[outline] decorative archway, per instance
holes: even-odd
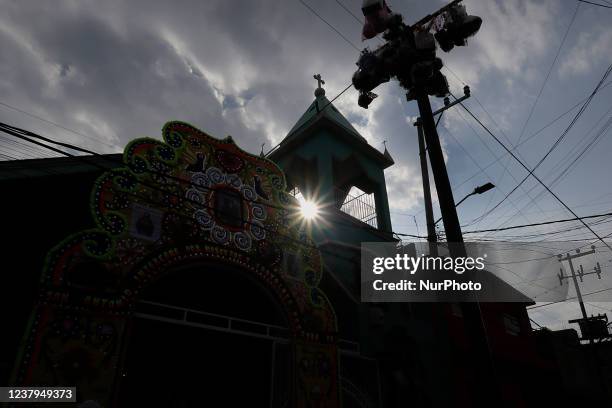
[[[281,304],[288,319],[294,364],[292,406],[339,406],[337,338],[337,324],[331,304],[318,287],[322,274],[321,255],[297,220],[295,199],[285,192],[286,184],[282,171],[271,161],[242,151],[230,137],[219,141],[184,122],[168,122],[163,129],[163,141],[146,138],[134,140],[124,149],[123,166],[106,172],[96,182],[91,195],[91,206],[97,228],[80,232],[69,237],[49,252],[42,275],[40,295],[27,330],[23,348],[16,365],[15,384],[76,385],[81,398],[97,400],[108,407],[121,362],[119,357],[126,342],[126,325],[141,291],[175,265],[188,261],[209,261],[239,266],[265,285]]]

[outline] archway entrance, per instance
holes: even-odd
[[[133,406],[200,407],[214,401],[222,402],[224,406],[254,406],[281,407],[287,404],[290,393],[290,358],[287,322],[280,306],[266,289],[245,272],[230,266],[198,264],[172,271],[142,293],[142,301],[138,303],[130,325],[118,397],[119,406]]]

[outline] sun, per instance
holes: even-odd
[[[300,200],[300,211],[303,218],[307,220],[313,220],[318,217],[319,211],[319,207],[314,201],[306,200]]]

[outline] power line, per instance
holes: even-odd
[[[459,141],[449,130],[445,128],[447,134],[452,137],[455,141],[462,149],[471,160],[480,170],[480,171],[490,179],[492,179],[492,177],[487,173],[485,169],[482,168],[478,162],[469,152]],[[521,214],[526,221],[530,221],[529,220],[526,216],[521,213]],[[521,209],[520,211],[516,205],[515,204],[515,207],[520,213]],[[499,186],[496,188],[500,188]],[[512,204],[514,205],[513,201]]]
[[[0,157],[1,156],[7,159],[8,160],[19,160],[13,156],[8,155],[0,153]]]
[[[560,54],[560,52],[564,45],[571,28],[579,11],[580,3],[576,3],[576,7],[568,25],[564,35],[546,75],[534,102],[531,107],[528,115],[522,127],[516,142],[515,144],[509,141],[511,145],[517,145],[521,143],[522,138],[542,94]],[[507,171],[512,157],[508,157],[498,183],[499,186],[502,182]],[[489,206],[493,198],[493,194],[490,199]],[[528,194],[527,192],[528,197],[531,198]]]
[[[611,309],[607,309],[603,307],[599,306],[589,302],[584,302],[587,304],[591,306],[605,311],[608,312],[612,311]]]
[[[461,118],[470,128],[484,146],[495,159],[495,163],[499,162],[502,158],[502,156],[498,157],[483,139],[480,135],[461,113],[457,111],[457,113]],[[529,195],[527,190],[526,194],[535,207],[539,209],[542,214],[544,214],[542,209]],[[493,178],[485,172],[479,164],[476,164],[491,181]],[[515,176],[511,173],[509,173],[513,180],[518,183],[518,181]],[[517,212],[524,218],[528,221],[530,220],[521,213],[522,209]],[[492,194],[487,207],[489,206],[495,194]],[[499,187],[501,182],[496,182],[498,188],[504,193],[506,193]],[[518,207],[511,201],[514,207],[518,210]],[[502,132],[502,133],[506,138],[509,142],[509,138]],[[473,157],[471,161],[475,161]],[[474,223],[470,223],[471,226]],[[465,150],[467,154],[467,150],[463,149]]]
[[[585,0],[578,0],[576,1],[584,3],[601,7],[605,8],[612,9],[612,6],[606,5],[601,4]]]
[[[503,231],[537,226],[568,222],[602,217],[608,216],[612,216],[612,211],[607,213],[590,215],[587,216],[564,219],[535,223],[519,225],[516,225],[508,227],[489,229],[466,231],[462,234],[471,234],[487,232],[498,231]]]
[[[528,137],[514,146],[511,150],[520,156],[520,152],[516,149],[529,141],[572,111],[584,102],[590,99],[590,96],[589,96],[579,101],[567,110],[558,116]],[[477,102],[499,129],[499,127],[492,116],[480,102],[477,97],[475,97]],[[445,65],[445,67],[460,83],[465,84],[465,83],[450,67]],[[509,153],[504,153],[504,154],[492,162],[486,165],[483,169],[487,169],[501,160],[501,158]],[[470,221],[465,225],[473,225],[480,222],[484,216],[484,215],[474,220]],[[476,172],[459,185],[462,185],[479,174],[479,172]],[[612,81],[611,81],[601,86],[599,90],[600,91],[606,88],[612,84]],[[528,193],[527,195],[531,202],[535,202]],[[512,217],[515,217],[521,213],[517,211]],[[527,193],[531,192],[536,186],[530,188]],[[509,140],[501,128],[500,129],[503,135]],[[541,196],[541,193],[536,196],[536,199]],[[487,209],[487,215],[489,212]]]
[[[107,143],[97,138],[92,137],[61,125],[49,120],[39,116],[16,107],[9,104],[5,102],[0,101],[0,105],[20,113],[36,119],[66,131],[70,132],[74,134],[97,142],[105,145],[112,148],[116,148],[116,146]]]
[[[579,10],[580,4],[581,3],[577,3],[573,14],[560,44],[557,50],[556,54],[546,75],[543,83],[540,88],[535,100],[531,107],[530,111],[525,122],[524,123],[518,138],[517,143],[521,143],[520,142],[528,124],[534,112],[538,102],[540,98],[552,72],[552,70],[556,63],[560,54],[560,52],[565,42]]]
[[[566,167],[552,182],[553,184],[559,180],[567,175],[578,161],[586,153],[600,141],[602,140],[602,138],[608,131],[612,125],[612,117],[610,117],[606,123],[602,127],[599,132],[583,149]]]
[[[529,175],[533,176],[553,197],[569,211],[574,217],[579,218],[577,214],[556,194],[526,165],[502,142],[474,115],[472,113],[463,103],[459,103],[496,141],[499,144],[524,168],[529,172]],[[597,238],[612,251],[612,247],[607,243],[592,229],[582,220],[580,220],[591,232]]]
[[[13,147],[12,150],[16,151],[14,148],[20,148],[19,153],[27,155],[29,157],[35,158],[46,157],[55,157],[46,150],[33,148],[32,146],[25,143],[23,143],[18,140],[14,140],[4,137],[0,138],[0,139],[4,143],[6,143]],[[31,153],[31,155],[26,153],[26,152]],[[1,146],[6,147],[11,148],[8,146]]]
[[[577,298],[577,296],[573,296],[562,300],[555,301],[540,305],[536,305],[528,307],[525,308],[528,310],[530,310],[542,307],[551,306],[549,305],[560,303]],[[596,291],[583,294],[583,296],[587,296],[604,292],[611,290],[612,290],[612,286],[611,288],[608,288]]]
[[[561,229],[561,230],[542,232],[529,234],[519,235],[496,235],[496,238],[507,240],[523,240],[539,237],[548,237],[573,231],[584,229],[584,226],[580,225],[574,227]],[[593,226],[598,226],[603,224],[607,224],[611,222],[610,217],[604,218],[604,219],[593,222],[588,225]],[[565,242],[567,238],[575,236],[584,235],[586,232],[579,232],[581,233],[564,236],[563,238],[554,239],[557,241],[562,240]],[[498,231],[498,228],[493,230]],[[584,241],[587,238],[583,238]],[[548,238],[547,241],[551,241]]]
[[[323,22],[327,25],[334,31],[351,46],[358,51],[361,51],[355,44],[342,34],[342,33],[326,20],[309,5],[304,1],[302,0],[297,0],[309,10]]]
[[[592,200],[579,205],[573,206],[574,209],[581,208],[590,207],[594,207],[607,206],[612,203],[612,201],[598,201],[599,199],[607,196],[612,194],[612,192],[606,194],[598,196],[598,197]],[[504,224],[509,220],[513,219],[517,215],[515,214],[509,215],[497,218],[505,218],[506,220]],[[564,209],[556,208],[558,209],[554,209],[548,210],[549,213],[560,212],[566,213]],[[531,215],[535,215],[537,212],[527,212],[524,214]],[[504,225],[499,225],[500,228]]]
[[[9,146],[1,146],[3,147],[2,152],[7,153],[18,155],[21,156],[16,160],[23,159],[21,160],[34,159],[38,157],[25,152],[21,151],[13,147]]]
[[[590,135],[600,122],[612,111],[612,106],[591,128],[585,135],[585,138],[580,140],[569,153],[561,159],[560,159],[558,163],[549,173],[550,174],[554,173],[556,168],[563,164],[567,164],[566,166],[556,178],[550,184],[551,187],[555,186],[559,181],[565,177],[575,168],[575,164],[585,153],[599,142],[609,129],[611,118],[609,118],[607,123],[602,126],[597,134],[590,141],[586,141],[586,144],[583,149],[576,158],[575,158],[567,165],[569,159],[570,161],[570,156],[575,149],[584,141],[585,141],[587,136]],[[538,194],[536,195],[536,199],[540,198],[547,190],[543,190]],[[497,227],[501,227],[508,222],[512,218],[509,218]],[[529,192],[533,191],[538,186],[537,184],[529,189]],[[516,217],[520,212],[516,212],[512,217]],[[548,177],[548,174],[544,177],[544,178]],[[526,205],[521,208],[526,208]]]
[[[358,17],[352,12],[339,0],[335,0],[343,9],[355,19],[358,23],[362,25],[364,24],[364,20],[363,20]]]
[[[544,328],[543,327],[530,317],[529,316],[529,320],[535,324],[540,328]]]
[[[509,152],[529,173],[501,200],[492,208],[476,219],[481,220],[490,214],[496,209],[531,176],[539,180],[535,175],[534,172],[559,145],[582,115],[612,70],[612,63],[605,72],[602,78],[570,123],[545,154],[531,170],[513,153],[495,136],[493,134],[462,102],[461,105],[475,120]],[[453,94],[453,98],[457,98]]]
[[[531,140],[564,117],[575,109],[581,104],[589,98],[587,97],[579,101],[535,132],[525,139],[518,145],[516,145],[510,150],[518,152],[517,149]],[[477,171],[457,185],[454,189],[457,189],[481,173],[481,171]],[[509,154],[508,152],[504,152],[499,158],[489,163],[483,167],[485,170],[499,162],[499,160]],[[445,65],[449,72],[455,76],[461,83],[465,84],[449,67]],[[602,90],[612,85],[612,80],[603,85],[600,90]],[[422,213],[425,209],[421,209],[416,215]],[[434,203],[438,201],[435,199]]]

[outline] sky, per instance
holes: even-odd
[[[145,136],[160,137],[162,125],[169,120],[183,120],[217,137],[231,135],[242,148],[257,154],[279,143],[313,100],[316,83],[312,74],[321,73],[329,100],[349,85],[361,48],[380,46],[380,38],[361,42],[361,0],[208,1],[67,1],[0,0],[0,121],[102,153],[118,152],[132,139]],[[535,166],[567,128],[583,100],[591,94],[612,61],[612,10],[570,0],[465,0],[468,12],[483,17],[482,28],[466,47],[457,47],[448,53],[439,52],[453,94],[461,96],[464,83],[470,86],[473,95],[465,104],[509,149],[519,144],[515,152],[529,167]],[[459,207],[459,217],[466,231],[573,217],[531,177],[493,212],[486,214],[528,174],[493,138],[459,106],[445,112],[439,130],[456,202],[485,182],[494,182],[496,188],[481,196],[471,197]],[[379,96],[366,111],[357,105],[357,92],[351,88],[333,103],[374,147],[382,151],[384,142],[397,163],[385,171],[394,232],[421,235],[426,234],[416,133],[412,123],[418,115],[416,104],[405,100],[405,91],[392,81],[374,90]],[[611,161],[612,139],[606,124],[612,113],[612,87],[602,87],[575,124],[535,173],[579,216],[610,212],[612,205]],[[553,235],[530,235],[581,227],[577,222],[467,236],[491,239],[590,239],[594,236],[583,227]],[[576,302],[533,309],[532,319],[555,328],[566,327],[568,318],[578,317]],[[445,5],[442,1],[388,1],[392,10],[403,15],[405,22],[413,22]],[[49,153],[0,136],[0,159],[42,157]],[[612,303],[592,302],[586,306],[590,314],[610,311]],[[592,228],[604,235],[612,232],[607,219],[593,219],[601,222]],[[432,97],[434,108],[443,102]],[[586,151],[565,170],[585,147]],[[434,202],[436,219],[440,212]]]

